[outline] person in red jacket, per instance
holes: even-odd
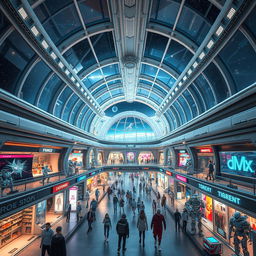
[[[162,236],[163,228],[163,226],[165,231],[166,229],[166,222],[164,217],[161,213],[160,210],[157,210],[157,212],[153,217],[151,223],[151,229],[153,229],[153,233],[155,241],[155,248],[157,248],[157,239],[158,241],[158,250],[161,251],[160,245],[161,245]]]

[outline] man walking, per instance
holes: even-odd
[[[119,238],[118,239],[118,253],[120,253],[121,246],[122,240],[123,242],[122,249],[123,253],[126,249],[125,244],[126,246],[126,238],[129,238],[129,225],[127,221],[126,216],[124,213],[121,218],[118,222],[116,226],[116,230]]]
[[[180,231],[180,223],[181,215],[179,211],[178,210],[177,208],[176,211],[174,214],[175,224],[175,229],[177,233],[177,230]]]
[[[80,202],[78,202],[77,205],[76,213],[77,217],[77,222],[80,220],[82,209]]]
[[[160,210],[157,210],[157,212],[153,217],[151,223],[151,229],[153,229],[153,233],[155,241],[155,247],[157,250],[157,243],[158,245],[158,250],[161,251],[160,245],[161,245],[162,236],[163,228],[163,226],[165,231],[166,229],[166,222],[164,217],[161,213]],[[158,239],[158,244],[157,242]]]
[[[209,160],[208,170],[208,174],[206,178],[207,181],[209,177],[209,181],[210,180],[212,179],[214,182],[214,174],[213,176],[214,172],[214,168],[213,164],[211,160]]]
[[[113,200],[114,209],[114,213],[117,213],[117,209],[118,199],[116,195],[114,195]]]
[[[51,255],[51,240],[54,234],[53,229],[52,231],[50,223],[46,223],[45,225],[45,229],[42,231],[41,240],[40,248],[42,248],[42,254],[40,255],[45,256],[45,252],[47,251],[48,255]]]
[[[51,246],[51,256],[66,256],[66,242],[64,237],[61,232],[62,232],[62,227],[60,226],[59,225],[56,229],[56,234],[52,237]]]

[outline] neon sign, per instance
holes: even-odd
[[[217,191],[219,197],[226,200],[236,204],[239,205],[240,205],[240,201],[241,199],[235,196],[219,191]]]
[[[180,175],[176,175],[176,178],[181,181],[187,183],[187,178]]]
[[[166,171],[166,174],[172,176],[172,172],[168,171]]]
[[[82,176],[77,178],[77,182],[79,182],[86,179],[86,175]]]
[[[203,190],[207,192],[212,193],[212,188],[206,185],[199,183],[198,184],[199,189]]]
[[[254,173],[254,171],[251,166],[253,162],[253,160],[247,160],[245,156],[242,156],[240,160],[239,159],[237,156],[232,156],[230,160],[227,161],[227,165],[229,169],[234,170],[248,172]]]
[[[200,153],[212,153],[213,152],[212,148],[201,148],[200,151]]]

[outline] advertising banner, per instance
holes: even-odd
[[[59,212],[63,212],[64,200],[63,193],[58,193],[60,194],[55,195],[54,210],[54,211],[58,213]]]

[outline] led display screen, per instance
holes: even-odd
[[[189,165],[191,161],[190,155],[187,153],[178,153],[178,166],[180,167],[189,166]]]
[[[2,155],[4,154],[0,155],[0,172],[3,179],[7,179],[11,176],[13,180],[25,179],[33,177],[32,172],[32,167],[33,155],[22,155],[16,154],[18,155],[10,154]]]
[[[220,160],[220,169],[222,173],[226,173],[250,177],[255,177],[256,163],[256,151],[240,151],[236,152],[219,152]]]

